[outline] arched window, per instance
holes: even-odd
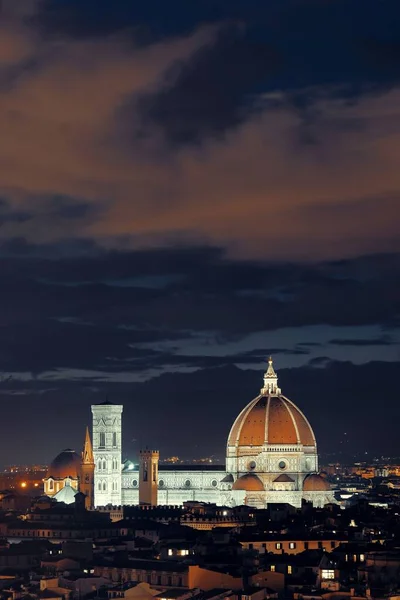
[[[114,432],[113,431],[112,442],[113,447],[117,447],[117,434],[118,433]]]
[[[49,490],[53,491],[54,489],[54,482],[51,478],[48,483],[49,487]]]
[[[105,448],[106,443],[106,439],[105,432],[100,432],[99,437],[99,447],[101,448]]]
[[[107,482],[103,481],[103,491],[106,491],[106,483]]]
[[[102,465],[102,469],[105,470],[106,470],[106,460],[103,460]]]
[[[98,484],[98,490],[101,491],[101,488],[102,486],[100,481]]]
[[[102,462],[99,458],[98,463],[98,470],[101,470],[102,468]]]

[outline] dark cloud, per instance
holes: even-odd
[[[319,113],[316,106],[322,97],[345,98],[349,101],[356,101],[360,96],[390,88],[399,82],[396,58],[399,46],[397,41],[387,40],[388,31],[384,28],[377,3],[373,0],[355,2],[350,6],[345,2],[323,2],[289,0],[279,4],[274,2],[252,10],[247,3],[235,3],[213,12],[205,4],[203,18],[206,22],[219,22],[221,26],[220,35],[216,42],[201,49],[186,62],[177,63],[168,73],[159,91],[145,94],[136,105],[143,121],[135,131],[139,137],[146,136],[147,128],[152,134],[154,125],[158,127],[170,141],[178,143],[197,142],[208,136],[219,136],[249,118],[249,113],[268,106],[277,106],[280,102],[272,92],[287,92],[280,100],[295,109],[303,120],[303,129],[300,133],[302,144],[318,142],[311,128]],[[395,1],[385,2],[386,16],[390,14],[394,21],[400,23],[400,10]],[[184,32],[194,16],[200,17],[197,11],[185,9],[180,24]],[[354,120],[341,125],[350,128],[362,128],[363,122]],[[123,111],[123,122],[138,120],[129,116],[129,111]],[[226,21],[236,20],[240,25],[226,26]],[[298,30],[304,33],[298,38]]]
[[[133,355],[129,362],[120,363],[116,365],[116,369],[126,368],[132,371],[155,368],[161,369],[167,365],[169,369],[180,366],[199,369],[216,368],[230,366],[243,365],[265,364],[268,356],[271,354],[276,357],[283,355],[287,356],[308,355],[309,351],[299,348],[288,349],[276,348],[270,348],[260,349],[229,355],[192,355],[175,353],[174,351],[156,351],[149,349],[144,350],[133,346]]]
[[[168,140],[174,143],[198,142],[205,136],[222,136],[226,130],[238,125],[248,118],[248,113],[255,108],[256,91],[263,88],[267,79],[278,67],[279,59],[276,51],[266,42],[252,39],[244,27],[237,25],[222,28],[215,42],[198,50],[187,63],[177,64],[167,73],[160,91],[155,94],[145,94],[139,101],[138,107],[141,124],[137,134],[141,136],[146,135],[147,126],[152,131],[154,126],[162,130]],[[126,122],[126,112],[123,117]]]
[[[245,0],[228,2],[205,0],[200,3],[188,3],[183,0],[174,0],[167,4],[161,0],[151,0],[145,3],[122,2],[111,3],[106,0],[44,0],[34,22],[43,34],[84,39],[96,39],[121,33],[131,38],[133,47],[191,33],[200,24],[213,24],[221,29],[217,42],[201,49],[188,61],[178,62],[168,74],[160,91],[150,94],[144,94],[140,103],[142,126],[134,130],[145,136],[148,124],[158,125],[170,140],[177,142],[192,142],[208,135],[221,135],[228,129],[236,126],[256,107],[263,104],[262,98],[265,93],[285,90],[305,119],[314,119],[308,109],[320,96],[320,89],[332,96],[356,99],[359,95],[389,88],[399,82],[397,63],[399,44],[393,32],[400,23],[400,9],[396,0],[385,0],[384,11],[376,0],[356,0],[350,4],[344,0],[317,2],[313,0],[286,0],[282,2],[250,3]],[[134,112],[130,120],[137,125],[137,116]],[[125,125],[130,112],[124,111],[123,116]],[[304,139],[313,139],[306,130]]]
[[[20,228],[39,231],[48,228],[58,231],[61,237],[72,233],[71,228],[75,222],[79,222],[79,226],[86,223],[95,221],[101,214],[103,209],[102,205],[77,200],[73,198],[56,195],[51,197],[43,196],[33,197],[16,208],[6,199],[0,200],[0,225],[3,229],[3,234],[7,240],[2,249],[9,252],[13,250],[18,253],[23,253],[24,244],[28,252],[31,246],[27,245],[24,237],[17,238]],[[38,248],[34,248],[36,253]],[[11,233],[12,237],[8,237]]]
[[[6,199],[0,199],[0,227],[6,224],[16,224],[25,222],[30,220],[34,218],[34,214],[30,212],[23,210],[18,210],[13,208]]]
[[[385,335],[378,338],[366,339],[333,339],[328,342],[332,345],[345,346],[385,346],[392,345],[396,343],[389,335]]]
[[[8,10],[0,24],[0,58],[6,69],[19,67],[19,76],[0,93],[0,179],[12,208],[35,214],[35,218],[4,223],[1,234],[9,239],[17,237],[40,243],[52,243],[72,237],[90,237],[109,247],[134,245],[161,246],[173,240],[192,240],[226,247],[237,256],[283,259],[343,256],[398,250],[396,206],[382,198],[392,190],[394,199],[398,198],[399,178],[397,166],[398,93],[386,91],[395,81],[388,79],[383,93],[375,97],[365,94],[348,97],[349,83],[379,82],[379,75],[361,62],[353,25],[381,40],[383,31],[376,2],[326,3],[292,1],[266,3],[256,10],[245,3],[189,8],[179,13],[178,35],[165,32],[144,46],[132,44],[135,34],[105,35],[82,34],[79,39],[68,33],[66,9],[84,32],[88,16],[106,22],[108,13],[125,13],[120,21],[133,32],[149,15],[152,9],[134,9],[132,19],[119,7],[52,0],[52,4],[35,2],[38,13],[36,24],[14,16],[16,3],[7,1]],[[76,198],[81,205],[69,208],[67,217],[50,211],[44,219],[39,199],[53,197]],[[170,146],[160,143],[164,134],[179,140],[202,139],[201,147],[186,144]],[[53,36],[42,35],[36,28],[47,13],[54,21]],[[147,123],[138,109],[138,98],[146,98]],[[178,16],[174,6],[168,6],[170,22]],[[131,134],[144,127],[146,140]],[[389,1],[386,15],[395,11],[393,2]],[[162,13],[154,9],[154,21],[160,21]],[[89,205],[101,207],[100,214],[89,210]],[[298,94],[314,98],[291,101]],[[354,203],[348,213],[339,206]],[[366,218],[357,219],[365,204]],[[376,211],[379,203],[385,203],[385,210]],[[375,198],[375,209],[367,200]]]
[[[232,342],[239,343],[248,335],[263,331],[314,325],[351,326],[378,325],[389,328],[398,324],[400,300],[396,283],[400,274],[400,258],[393,255],[314,265],[277,264],[229,260],[220,250],[209,248],[174,248],[144,251],[107,252],[88,245],[92,255],[77,256],[71,242],[71,252],[67,256],[52,246],[35,251],[26,244],[20,253],[10,243],[3,248],[0,304],[2,345],[1,362],[3,371],[31,371],[37,374],[57,368],[95,370],[101,372],[139,373],[149,369],[176,368],[180,365],[193,368],[260,362],[270,353],[297,356],[317,351],[318,342],[289,343],[287,347],[245,349],[224,353],[224,346]],[[216,357],[201,343],[201,351],[184,353],[181,340],[186,339],[196,348],[196,339],[208,333],[221,350]],[[331,344],[353,346],[362,344],[352,335],[350,339],[332,338]],[[389,345],[390,335],[374,339],[374,344]],[[21,339],[30,339],[30,344],[21,343]],[[176,346],[164,346],[176,340]],[[78,250],[86,247],[77,242]]]
[[[241,362],[246,362],[240,359],[246,359],[250,362],[255,362],[255,359],[257,359],[261,362],[266,362],[267,357],[271,355],[275,356],[284,355],[305,355],[309,354],[309,351],[301,347],[301,344],[297,345],[299,346],[288,349],[278,348],[268,348],[252,350],[236,356],[233,358],[236,363]]]
[[[124,0],[117,3],[111,3],[106,0],[87,0],[83,3],[79,0],[45,0],[42,4],[40,13],[34,17],[33,22],[40,28],[41,32],[51,36],[63,34],[77,38],[98,38],[124,31],[129,31],[135,35],[135,42],[139,40],[144,43],[169,35],[178,34],[193,28],[197,22],[196,10],[189,22],[185,24],[185,16],[190,13],[187,2],[180,0],[174,0],[174,8],[181,14],[181,18],[161,0],[156,0],[149,3],[136,3]]]
[[[314,369],[324,369],[329,366],[333,363],[332,359],[329,358],[325,356],[320,356],[310,360],[308,363],[308,366]]]
[[[101,208],[98,204],[94,205],[88,202],[78,201],[75,199],[62,196],[55,196],[41,201],[43,211],[52,217],[63,219],[81,219],[83,220],[89,217],[93,217],[101,212]]]

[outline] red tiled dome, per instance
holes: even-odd
[[[47,474],[47,478],[51,477],[55,479],[64,479],[68,477],[75,479],[79,478],[81,467],[81,458],[74,450],[66,449],[59,454],[52,462],[49,467]]]
[[[309,474],[305,479],[303,483],[303,491],[328,491],[332,489],[328,481],[319,475],[317,474]]]
[[[228,440],[228,446],[261,446],[265,444],[272,444],[316,446],[315,438],[311,427],[308,421],[301,411],[288,399],[281,395],[269,395],[258,395],[239,415],[233,425]]]
[[[258,491],[264,491],[264,487],[262,482],[257,475],[251,473],[247,473],[236,480],[232,487],[233,490]]]
[[[259,396],[250,402],[242,411],[234,422],[228,438],[228,447],[275,445],[299,445],[312,447],[316,446],[315,436],[309,423],[305,416],[293,402],[281,394],[278,384],[277,376],[272,365],[272,360],[270,357],[268,369],[264,376],[264,385]]]

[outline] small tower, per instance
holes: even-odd
[[[95,465],[95,484],[94,489],[95,507],[110,505],[119,506],[122,504],[122,470],[121,462],[122,456],[122,417],[123,407],[107,401],[97,405],[92,405],[93,425],[93,449]]]
[[[88,427],[87,426],[84,445],[82,453],[81,469],[79,487],[79,491],[85,494],[85,508],[88,510],[94,507],[94,475],[95,467],[93,451]]]
[[[158,484],[158,473],[159,451],[145,449],[140,451],[140,462],[139,469],[140,467],[139,480],[139,504],[144,505],[157,506]]]

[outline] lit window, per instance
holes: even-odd
[[[333,580],[335,577],[335,573],[333,569],[322,569],[322,579],[327,580]]]
[[[270,565],[270,570],[271,572],[275,572],[276,570],[276,566],[274,565]]]
[[[294,542],[290,542],[289,544],[289,548],[291,549],[295,549],[296,547],[296,543]]]
[[[287,567],[287,572],[290,576],[292,573],[292,567],[293,566],[289,565]]]
[[[364,554],[360,554],[360,561],[363,562],[365,561],[365,556]]]
[[[168,549],[168,556],[172,556],[173,555],[173,551],[170,547],[170,549]]]
[[[282,548],[282,544],[280,543],[276,543],[275,546],[277,550],[283,549]]]

